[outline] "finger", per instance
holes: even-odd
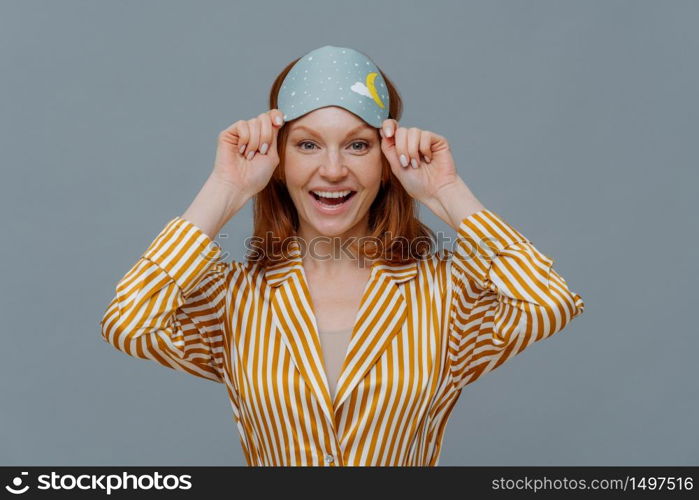
[[[240,120],[237,124],[237,128],[239,136],[239,142],[240,146],[239,151],[243,156],[247,147],[250,135],[248,124],[246,120]]]
[[[391,127],[390,120],[385,120],[382,124],[381,128],[379,128],[379,132],[382,139],[381,144],[382,148],[385,148],[389,150],[393,149],[395,142],[395,132],[392,132],[391,136],[387,136],[387,129]]]
[[[269,112],[272,123],[277,127],[279,127],[283,126],[284,122],[283,114],[280,110],[276,109],[271,109]]]
[[[259,115],[260,133],[260,137],[259,139],[261,144],[260,149],[260,154],[265,155],[269,148],[271,142],[272,130],[272,124],[271,117],[269,113],[264,113]]]
[[[400,163],[403,167],[407,167],[409,163],[407,149],[407,138],[408,132],[405,127],[398,127],[395,133],[395,143],[396,153],[398,156]]]
[[[432,151],[431,152],[432,133],[428,131],[423,131],[420,140],[419,148],[426,163],[430,163]]]
[[[224,132],[235,132],[238,127],[243,120],[238,120],[227,127],[222,131]]]
[[[398,128],[398,122],[394,119],[385,119],[382,125],[382,128],[384,132],[385,137],[393,137],[395,132]]]
[[[271,134],[271,141],[269,151],[273,149],[276,153],[277,149],[277,142],[278,136],[282,126],[286,123],[283,117],[283,113],[277,109],[271,109],[269,113],[272,125]]]
[[[418,168],[420,160],[419,156],[419,152],[420,138],[422,134],[421,129],[415,127],[411,127],[408,131],[407,138],[407,149],[409,157],[409,162],[413,168]]]
[[[248,124],[250,136],[248,143],[246,159],[251,160],[257,151],[259,146],[260,130],[260,123],[259,119],[255,118],[247,121]]]
[[[389,138],[385,137],[385,134],[383,128],[379,129],[380,133],[383,137],[380,142],[381,150],[383,154],[389,162],[392,171],[396,172],[402,169],[398,157],[396,153],[395,142],[395,137]]]
[[[235,122],[224,129],[219,133],[218,140],[236,146],[240,144],[239,140],[239,136],[238,129],[239,122]]]

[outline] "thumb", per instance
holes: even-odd
[[[384,134],[382,129],[380,129],[380,134],[382,138],[381,143],[381,148],[384,155],[387,159],[394,173],[399,174],[397,173],[404,169],[400,163],[396,150],[395,145],[395,134],[391,137],[386,137]]]
[[[277,139],[279,132],[284,124],[283,118],[280,113],[276,113],[273,115],[272,126],[272,139],[270,149],[271,150],[277,151]],[[281,122],[277,124],[277,118]]]

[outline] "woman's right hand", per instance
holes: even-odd
[[[239,120],[220,133],[218,139],[218,143],[214,167],[212,175],[216,179],[231,184],[247,196],[251,197],[263,189],[267,184],[279,162],[277,147],[277,137],[279,129],[284,125],[283,113],[277,109],[272,109],[249,120]]]

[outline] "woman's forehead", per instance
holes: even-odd
[[[364,121],[353,113],[337,106],[327,106],[308,113],[290,123],[290,131],[303,130],[319,133],[342,133],[375,130],[375,128]]]

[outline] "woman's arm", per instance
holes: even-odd
[[[431,197],[424,201],[437,215],[455,230],[457,230],[462,220],[468,216],[485,208],[475,196],[461,178],[457,176],[454,182],[448,184],[440,188],[434,197]]]
[[[117,349],[134,357],[153,360],[167,367],[219,382],[224,383],[225,339],[227,335],[226,291],[233,285],[234,298],[245,281],[241,276],[245,270],[243,264],[218,262],[222,250],[211,241],[226,221],[244,205],[245,199],[210,177],[183,216],[172,219],[155,239],[137,262],[116,285],[116,292],[101,321],[102,338]]]
[[[480,205],[461,179],[456,183],[440,191],[438,201],[457,230],[456,246],[449,267],[449,276],[452,292],[452,302],[449,321],[451,377],[456,388],[462,388],[524,350],[528,346],[561,330],[584,311],[584,304],[580,296],[570,291],[565,280],[552,268],[553,260],[539,252],[525,237],[494,213]]]
[[[213,171],[184,214],[170,221],[138,261],[117,284],[116,293],[101,321],[103,339],[118,349],[134,357],[154,360],[165,366],[219,382],[224,382],[229,333],[230,304],[240,305],[245,299],[247,266],[236,262],[218,262],[222,250],[212,242],[220,230],[244,205],[248,199],[264,188],[279,162],[276,137],[283,120],[278,110],[271,110],[251,120],[239,120],[220,133]],[[271,145],[271,150],[262,146],[263,151],[253,159],[260,144]],[[242,156],[245,148],[249,149],[248,156]]]
[[[239,187],[232,183],[218,178],[216,174],[212,173],[182,217],[199,227],[212,241],[220,230],[245,204],[250,197],[243,192]]]

